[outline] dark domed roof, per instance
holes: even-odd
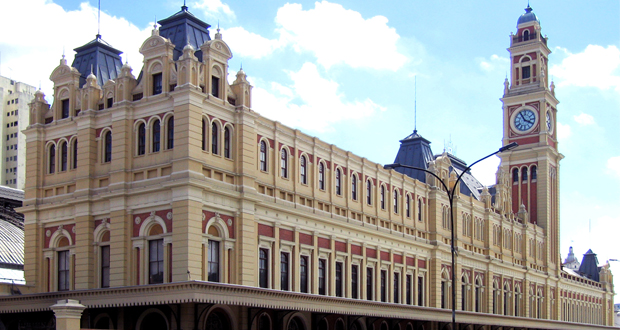
[[[522,14],[519,18],[517,24],[518,25],[525,23],[534,21],[539,22],[539,21],[537,17],[533,12],[531,6],[530,8],[529,3],[527,8],[525,8],[526,13]]]

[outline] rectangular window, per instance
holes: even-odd
[[[269,274],[268,273],[268,269],[269,257],[268,259],[269,250],[262,247],[259,251],[259,284],[261,288],[268,288],[269,283],[268,278]]]
[[[335,266],[335,288],[336,292],[335,293],[337,297],[342,297],[343,295],[343,271],[342,273],[343,263],[341,262],[337,262]]]
[[[300,292],[307,293],[308,293],[308,257],[306,256],[301,256],[300,259]]]
[[[420,276],[419,278],[418,276],[418,306],[424,306],[424,278]]]
[[[100,284],[102,288],[106,288],[110,286],[110,246],[108,245],[106,246],[101,246],[101,282]]]
[[[163,239],[158,240],[153,240],[149,241],[149,284],[154,284],[163,283],[164,261]]]
[[[530,78],[530,66],[524,66],[526,67],[522,67],[522,79],[526,79]]]
[[[393,287],[394,297],[393,299],[394,303],[400,303],[400,274],[398,273],[394,273]]]
[[[69,274],[70,264],[70,257],[68,249],[67,251],[59,251],[58,254],[58,291],[65,291],[69,290],[70,278]]]
[[[351,280],[352,284],[351,291],[351,296],[354,300],[359,298],[358,293],[358,281],[359,283],[358,277],[359,279],[358,270],[358,265],[352,265],[351,274]]]
[[[220,241],[208,240],[208,281],[215,282],[220,282]]]
[[[441,284],[441,308],[446,308],[446,296],[447,292],[446,289],[447,283],[446,281],[442,281]]]
[[[152,76],[153,80],[153,89],[152,94],[154,95],[161,94],[162,92],[162,88],[163,80],[162,82],[163,76],[162,78],[162,73],[157,73]]]
[[[216,97],[220,98],[219,92],[220,78],[218,77],[212,76],[211,82],[212,86],[212,89],[211,94]]]
[[[380,294],[382,303],[387,301],[387,294],[386,290],[387,282],[386,284],[387,279],[387,277],[386,279],[387,274],[386,270],[381,270],[380,275],[381,276],[380,281]]]
[[[107,101],[107,108],[111,108],[113,105],[113,98],[108,98]]]
[[[407,275],[406,276],[406,304],[411,305],[412,303],[412,276],[413,275],[409,274]]]
[[[326,260],[324,259],[319,259],[318,264],[318,279],[319,281],[318,286],[318,290],[320,295],[326,295]]]
[[[69,99],[66,99],[61,101],[62,112],[61,115],[61,119],[68,118],[69,116],[70,104]]]
[[[366,282],[366,286],[367,300],[372,300],[373,298],[373,269],[369,267],[368,269],[367,267]]]
[[[281,290],[289,291],[289,253],[281,252],[281,261],[280,265],[281,279]]]

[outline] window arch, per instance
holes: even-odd
[[[62,141],[60,145],[60,171],[63,172],[67,170],[68,162],[68,148],[67,143],[66,141]]]
[[[307,162],[305,154],[300,157],[300,180],[303,185],[307,184]]]
[[[451,228],[451,222],[450,215],[450,211],[448,206],[444,205],[442,209],[442,228],[450,230]]]
[[[146,150],[146,124],[144,123],[140,123],[138,127],[137,134],[137,154],[140,155],[144,155]]]
[[[268,167],[267,166],[268,162],[267,151],[268,153],[267,144],[264,140],[260,140],[260,170],[266,172],[267,172]]]
[[[475,283],[474,300],[474,311],[477,312],[481,312],[482,310],[482,301],[484,288],[483,287],[482,281],[480,277],[476,277]]]
[[[170,116],[167,121],[166,129],[167,139],[167,144],[166,148],[169,149],[173,149],[174,147],[174,116]]]
[[[318,179],[319,187],[320,190],[325,190],[325,166],[323,162],[320,162],[319,165],[319,175]]]
[[[158,152],[160,151],[161,139],[161,124],[159,119],[157,119],[153,121],[151,125],[152,129],[152,147],[151,152]]]
[[[398,214],[399,203],[398,202],[399,194],[397,189],[394,189],[393,194],[393,209],[394,213]]]
[[[533,165],[530,170],[530,177],[531,181],[533,181],[537,179],[537,166],[535,165]]]
[[[527,167],[523,167],[521,171],[522,182],[523,181],[527,181],[528,179],[528,171]]]
[[[218,126],[216,122],[213,122],[211,126],[211,145],[212,153],[215,155],[219,155],[219,137],[218,139],[219,131]]]
[[[336,169],[335,178],[335,191],[337,195],[341,195],[342,194],[341,187],[342,180],[340,167]]]
[[[224,128],[224,157],[230,159],[231,157],[231,135],[230,128],[227,124]]]
[[[368,205],[372,205],[372,183],[370,179],[369,178],[366,182],[366,195],[367,203]]]
[[[469,297],[469,278],[467,275],[467,273],[463,273],[461,280],[461,310],[465,311],[470,309],[468,305]]]
[[[530,34],[529,30],[524,30],[523,35],[523,41],[527,41],[530,40]]]
[[[112,131],[108,130],[104,132],[103,139],[104,150],[103,157],[103,161],[104,163],[111,162],[112,156],[112,139],[111,132]]]
[[[357,194],[358,196],[357,187],[357,178],[356,174],[353,174],[351,177],[351,197],[353,200],[357,200]]]
[[[48,148],[48,173],[50,174],[55,173],[56,153],[56,147],[52,142]]]
[[[450,308],[451,303],[450,300],[450,275],[447,269],[445,267],[442,271],[441,276],[441,308]]]
[[[288,152],[286,146],[281,149],[280,157],[281,163],[280,161],[281,169],[281,177],[284,178],[288,178]]]
[[[381,185],[380,192],[380,203],[381,209],[385,210],[385,186],[383,185]]]
[[[417,204],[418,208],[417,209],[417,213],[418,221],[423,221],[422,215],[423,213],[423,206],[422,199],[420,198],[418,198]]]

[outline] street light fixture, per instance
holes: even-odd
[[[452,325],[451,329],[455,330],[456,326],[455,317],[456,307],[455,264],[456,255],[455,240],[454,218],[453,209],[453,202],[455,195],[456,188],[465,173],[474,165],[490,157],[499,153],[513,149],[518,147],[518,143],[514,142],[502,147],[496,151],[474,162],[465,169],[458,177],[454,184],[453,189],[449,189],[448,187],[438,175],[426,169],[408,165],[397,163],[384,165],[384,169],[394,169],[399,167],[422,171],[428,173],[437,178],[444,188],[447,194],[449,200],[450,206],[451,232],[451,262],[452,266],[451,273],[452,289],[451,293],[452,299]]]

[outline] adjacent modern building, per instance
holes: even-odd
[[[583,273],[563,270],[559,247],[559,168],[561,159],[556,132],[558,104],[548,73],[549,50],[538,19],[529,6],[508,41],[511,64],[502,99],[503,146],[517,141],[518,147],[502,153],[495,186],[485,187],[469,173],[466,162],[448,153],[434,154],[429,143],[417,130],[403,139],[395,162],[424,168],[434,175],[402,169],[391,170],[252,111],[252,87],[242,69],[230,85],[227,80],[231,51],[219,31],[211,38],[208,25],[183,8],[164,20],[140,46],[144,64],[137,74],[101,36],[78,48],[72,65],[63,57],[49,78],[54,82],[53,104],[49,104],[40,90],[35,93],[26,130],[26,179],[23,212],[25,220],[25,283],[19,295],[0,297],[0,320],[6,329],[211,329],[404,329],[450,329],[451,307],[455,306],[458,329],[561,329],[606,328],[614,324],[612,275],[607,265],[598,267],[595,256]],[[456,190],[452,223],[449,201],[440,181]],[[457,264],[451,266],[451,232],[456,234]],[[457,186],[455,178],[463,173],[464,180]]]
[[[29,109],[28,104],[33,100],[36,88],[21,82],[6,77],[0,76],[0,109],[2,110],[0,124],[2,131],[0,146],[0,185],[18,189],[23,189],[25,181],[25,158],[26,152],[24,147],[26,142],[25,135],[20,132],[27,128],[29,119],[28,111]]]

